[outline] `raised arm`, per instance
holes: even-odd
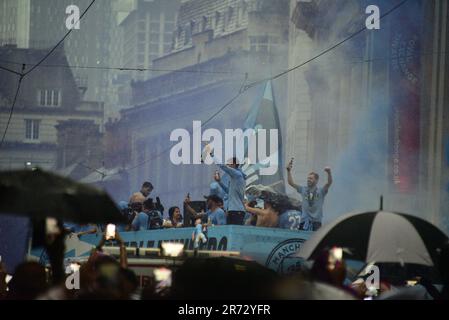
[[[97,226],[91,225],[92,229],[90,229],[86,231],[79,232],[76,234],[78,237],[89,234],[93,234],[97,233]]]
[[[323,190],[327,193],[327,192],[331,185],[333,181],[332,176],[332,175],[330,167],[326,167],[324,170],[327,174],[327,183],[323,186]]]
[[[299,185],[295,184],[294,180],[293,179],[291,171],[293,167],[293,158],[292,158],[289,163],[287,167],[286,166],[287,172],[288,184],[294,188],[296,191],[299,187]]]
[[[263,216],[267,214],[267,210],[258,208],[254,208],[249,206],[245,204],[245,210],[250,213],[253,214],[260,216]]]
[[[220,174],[219,175],[218,170],[216,174],[214,174],[214,178],[215,180],[223,190],[225,193],[229,193],[229,189],[228,186],[227,186],[222,182]]]
[[[128,269],[128,264],[126,248],[123,240],[120,235],[118,231],[116,231],[115,235],[115,239],[120,248],[120,259],[119,257],[120,265],[121,267],[126,269],[127,267]]]
[[[194,216],[198,215],[197,214],[197,212],[189,205],[190,201],[191,200],[185,199],[184,202],[186,208],[188,212],[192,214]]]
[[[213,160],[214,163],[217,164],[218,167],[228,174],[229,174],[230,177],[235,178],[241,177],[242,173],[238,170],[230,167],[224,164],[220,163],[222,159],[218,159],[212,152],[211,148],[209,144],[208,143],[205,147],[205,152],[210,155]]]

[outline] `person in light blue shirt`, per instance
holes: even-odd
[[[314,172],[309,173],[307,177],[307,186],[298,185],[294,183],[291,172],[293,165],[293,158],[287,167],[288,179],[288,183],[302,196],[302,216],[301,229],[305,230],[314,231],[318,230],[321,226],[322,223],[324,199],[332,183],[332,177],[331,170],[328,166],[324,170],[327,174],[327,183],[321,188],[317,186],[319,178],[318,174]]]
[[[210,222],[210,224],[215,225],[225,225],[227,222],[226,215],[224,211],[221,207],[223,203],[222,199],[215,195],[208,195],[206,202],[207,207],[207,211],[197,212],[189,205],[189,199],[185,199],[185,207],[192,215],[196,219],[198,218],[202,220],[202,223],[206,224]]]
[[[301,212],[296,210],[288,210],[279,215],[279,228],[293,230],[300,230],[301,218]]]
[[[221,160],[211,154],[211,148],[208,144],[205,148],[207,153],[210,154],[214,161],[222,171],[229,176],[229,185],[226,191],[226,185],[225,187],[225,191],[228,195],[227,214],[227,224],[239,225],[243,225],[245,215],[244,196],[246,184],[246,176],[241,169],[236,157],[229,160],[227,165],[221,164]],[[217,182],[221,182],[221,178],[218,174],[215,179]],[[219,185],[223,187],[223,183]]]
[[[222,203],[222,199],[215,195],[210,195],[207,200],[207,206],[208,210],[206,212],[208,219],[212,225],[226,225],[226,215],[224,211],[220,206]]]
[[[137,213],[131,224],[134,231],[139,231],[148,230],[149,218],[149,217],[144,211]]]
[[[143,209],[141,212],[137,213],[133,220],[131,225],[133,230],[138,231],[147,230],[151,228],[157,228],[151,225],[153,221],[157,220],[154,218],[158,218],[158,222],[162,227],[162,220],[160,212],[156,211],[154,208],[154,204],[151,197],[143,202]]]

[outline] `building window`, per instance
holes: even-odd
[[[214,28],[217,29],[218,29],[218,24],[219,26],[221,16],[220,12],[217,11],[215,14],[215,23]]]
[[[196,24],[197,23],[193,20],[191,20],[190,23],[190,32],[192,36],[195,32],[196,34],[196,28],[195,30]]]
[[[265,53],[272,52],[277,47],[279,42],[279,38],[275,36],[269,36],[266,35],[262,36],[251,36],[249,37],[250,43],[250,50],[256,52],[261,52]]]
[[[25,139],[34,141],[39,140],[39,130],[40,120],[37,120],[25,119]]]
[[[205,31],[207,28],[208,21],[208,17],[207,16],[203,16],[202,19],[202,31]]]
[[[234,13],[234,9],[233,7],[229,7],[228,10],[227,18],[227,22],[226,24],[229,29],[231,27],[233,23]]]
[[[192,24],[187,24],[184,31],[184,45],[188,45],[190,43],[192,36]]]
[[[39,90],[38,93],[38,102],[40,106],[59,106],[61,102],[61,97],[60,90]]]

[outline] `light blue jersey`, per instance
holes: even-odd
[[[244,199],[244,195],[246,184],[246,176],[240,168],[235,169],[223,164],[218,164],[219,168],[229,176],[228,199],[227,211],[240,211],[244,212],[245,208],[243,203]],[[215,163],[219,163],[219,159],[215,157],[214,158]]]
[[[312,189],[303,186],[299,186],[297,190],[301,195],[302,199],[302,210],[303,218],[311,221],[312,222],[321,222],[323,214],[323,207],[324,199],[327,193],[324,188],[316,188]]]
[[[222,208],[216,208],[214,212],[208,211],[206,212],[208,217],[213,225],[226,225],[226,215]]]
[[[148,216],[145,212],[141,212],[137,214],[132,222],[132,226],[133,230],[137,231],[141,231],[149,229],[148,228],[149,217]]]
[[[301,213],[300,211],[292,210],[288,210],[284,212],[279,216],[279,228],[293,230],[299,230],[301,221]]]

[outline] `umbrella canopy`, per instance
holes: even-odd
[[[48,172],[38,169],[34,170],[28,170],[8,171],[0,172],[0,213],[19,214],[30,216],[32,218],[39,219],[47,217],[52,217],[66,221],[81,223],[119,223],[124,222],[122,215],[112,200],[105,192],[83,184],[78,183],[70,179]]]
[[[274,285],[279,279],[278,275],[272,270],[253,261],[249,261],[238,258],[228,257],[219,257],[215,258],[195,258],[187,259],[184,263],[174,274],[173,279],[172,294],[174,299],[186,298],[191,299],[252,299],[261,299],[272,298],[272,289]]]
[[[315,259],[322,250],[335,246],[348,249],[351,259],[368,262],[385,263],[414,264],[432,267],[438,263],[438,251],[447,240],[447,236],[435,226],[420,218],[405,214],[382,211],[364,213],[348,214],[341,217],[332,223],[325,225],[312,235],[310,239],[304,244],[296,255],[305,259]]]

